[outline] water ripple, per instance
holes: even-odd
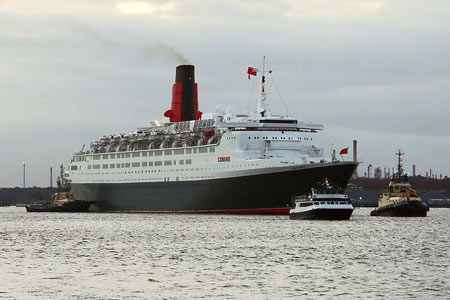
[[[369,209],[357,209],[349,222],[319,221],[290,221],[287,216],[170,215],[138,214],[28,214],[22,209],[0,207],[0,298],[9,299],[270,299],[447,299],[450,292],[449,252],[450,237],[448,229],[450,209],[432,209],[428,218],[381,218],[369,217]]]

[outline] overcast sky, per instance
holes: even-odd
[[[99,0],[53,1],[0,0],[0,187],[10,187],[22,185],[22,160],[27,164],[27,186],[49,186],[49,166],[56,170],[61,162],[67,163],[74,152],[105,134],[127,133],[156,119],[163,122],[163,114],[170,106],[172,85],[177,64],[190,63],[196,66],[200,111],[211,112],[217,104],[238,105],[242,111],[256,107],[255,94],[250,99],[252,82],[247,79],[246,70],[248,66],[258,67],[265,54],[281,95],[270,85],[271,94],[270,106],[274,112],[286,113],[282,98],[292,114],[308,122],[324,124],[325,129],[320,135],[320,144],[329,154],[333,148],[338,150],[351,145],[354,138],[359,142],[360,174],[367,170],[368,163],[381,167],[394,166],[396,148],[404,149],[406,170],[410,173],[412,164],[417,164],[417,172],[423,174],[431,168],[433,173],[450,175],[450,2],[446,0],[329,0],[213,1],[209,0],[155,1]]]

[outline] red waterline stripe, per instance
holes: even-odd
[[[289,214],[290,208],[282,207],[284,208],[272,208],[250,209],[240,209],[218,210],[203,210],[181,211],[103,211],[106,212],[129,213],[150,213],[185,214],[269,214],[284,215]]]

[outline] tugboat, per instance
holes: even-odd
[[[330,186],[327,179],[321,187],[316,189],[312,188],[310,194],[295,198],[295,207],[289,212],[290,219],[315,220],[348,220],[351,216],[353,211],[353,207],[348,197],[344,192],[344,189],[336,188]]]
[[[404,153],[399,149],[397,153],[398,157],[398,170],[391,178],[389,185],[389,189],[387,193],[384,193],[380,196],[379,201],[378,208],[372,211],[370,215],[374,216],[411,217],[426,217],[427,213],[429,209],[426,203],[422,202],[420,198],[409,182],[407,174],[403,174],[403,167],[402,156]]]
[[[87,212],[92,202],[83,201],[75,199],[75,198],[71,192],[71,186],[70,181],[64,177],[64,165],[62,164],[60,168],[60,175],[57,180],[57,184],[58,190],[51,198],[51,202],[43,203],[34,203],[26,205],[27,212]]]

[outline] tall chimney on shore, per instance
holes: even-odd
[[[413,164],[413,167],[412,174],[413,172],[412,176],[415,177],[416,175],[416,166],[417,165]]]
[[[52,167],[50,167],[50,188],[54,187],[52,185],[53,180],[52,177]]]

